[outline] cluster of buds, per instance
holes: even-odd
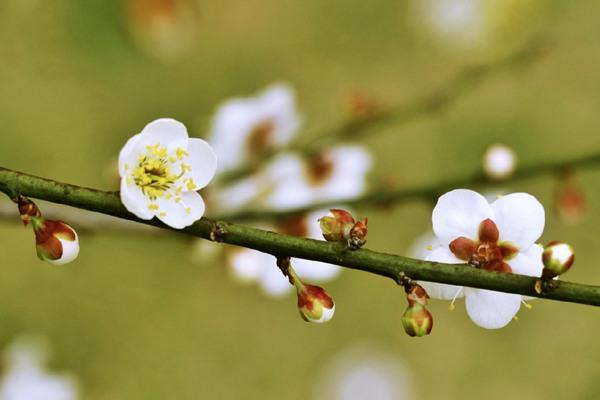
[[[291,284],[296,288],[298,301],[297,304],[300,315],[306,322],[324,323],[332,319],[335,311],[335,305],[331,296],[321,287],[304,283],[298,276],[291,265],[289,257],[278,258],[277,265],[288,278]]]
[[[67,224],[61,221],[47,220],[43,218],[39,209],[36,204],[26,197],[19,195],[17,199],[18,206],[22,221],[25,226],[31,224],[35,234],[37,255],[40,259],[56,265],[60,265],[68,263],[72,261],[78,256],[79,250],[78,236],[75,230]]]
[[[430,334],[433,326],[433,316],[426,307],[429,297],[425,289],[407,277],[402,275],[399,282],[404,288],[407,296],[408,306],[401,318],[403,327],[406,333],[412,337],[422,337]]]
[[[556,241],[554,241],[546,245],[542,254],[542,259],[544,267],[542,273],[542,279],[549,280],[547,279],[552,279],[567,272],[571,267],[574,261],[574,253],[573,249],[569,244]]]
[[[356,221],[352,215],[347,211],[339,209],[330,209],[332,216],[326,216],[319,219],[321,231],[325,240],[335,242],[346,242],[349,248],[353,249],[357,249],[363,246],[366,242],[367,228],[368,219],[366,216],[363,220]]]

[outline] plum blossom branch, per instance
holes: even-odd
[[[392,124],[402,125],[407,124],[425,116],[438,113],[451,106],[487,79],[498,73],[528,66],[534,63],[547,52],[548,41],[542,38],[538,38],[528,42],[519,49],[505,57],[489,62],[466,67],[459,71],[454,78],[439,88],[425,96],[404,104],[375,111],[364,117],[349,120],[336,127],[316,133],[309,142],[296,141],[283,148],[279,148],[263,156],[263,161],[282,151],[292,151],[307,155],[314,154],[328,146],[348,140],[356,140],[364,136],[370,131]],[[221,182],[228,182],[237,180],[254,172],[253,168],[242,167],[222,174],[219,178]]]
[[[342,204],[349,207],[363,207],[386,206],[414,200],[433,199],[450,190],[457,187],[478,188],[489,186],[498,185],[499,181],[490,178],[479,170],[463,178],[452,179],[432,184],[391,190],[384,187],[373,190],[353,199],[319,202],[296,208],[283,210],[251,209],[246,209],[235,212],[219,215],[218,218],[233,221],[268,220],[275,220],[294,215],[300,215],[316,209],[321,209]],[[548,161],[527,166],[518,169],[509,177],[501,181],[504,184],[551,174],[558,174],[567,169],[572,170],[600,166],[600,152],[568,159],[555,161]]]
[[[368,272],[390,278],[397,282],[403,276],[413,279],[493,290],[561,301],[600,306],[600,286],[587,285],[563,281],[553,281],[548,290],[539,291],[539,279],[522,275],[498,273],[474,268],[461,264],[448,264],[424,261],[364,249],[350,250],[342,244],[295,237],[203,217],[193,224],[181,230],[183,233],[211,240],[249,248],[268,253],[276,257],[294,257],[336,264],[349,268]],[[118,192],[108,192],[59,182],[0,167],[0,190],[16,201],[18,194],[104,214],[166,229],[172,229],[156,219],[142,220],[127,211],[121,202]],[[596,156],[597,162],[600,156]]]

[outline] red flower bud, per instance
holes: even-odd
[[[346,241],[349,247],[355,249],[362,247],[366,242],[366,236],[368,231],[367,226],[368,220],[366,217],[362,220],[357,222],[351,214],[345,210],[335,209],[329,210],[333,216],[327,216],[323,217],[319,220],[322,233],[324,237],[327,241],[341,242]]]
[[[301,317],[308,322],[323,323],[328,321],[333,317],[335,310],[335,305],[333,300],[329,294],[322,288],[318,286],[305,284],[299,283],[301,284],[296,284],[298,297],[298,307]]]
[[[542,278],[547,279],[551,279],[568,271],[571,267],[574,261],[574,252],[571,246],[565,243],[555,241],[548,244],[544,249],[542,256],[544,267],[542,274]]]
[[[431,314],[424,305],[416,301],[407,308],[402,317],[402,324],[405,331],[410,337],[422,337],[430,334],[433,326],[433,318]]]

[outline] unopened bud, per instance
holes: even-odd
[[[324,237],[328,241],[332,241],[339,242],[346,241],[349,247],[353,249],[357,249],[363,246],[366,242],[366,236],[368,231],[367,226],[368,220],[366,217],[360,221],[355,221],[354,217],[347,211],[339,209],[331,209],[330,211],[333,216],[326,216],[319,219],[321,231]]]
[[[429,296],[426,291],[423,287],[413,282],[406,290],[407,295],[407,299],[410,305],[417,303],[423,305],[423,306],[427,305],[428,300]]]
[[[350,233],[354,226],[355,221],[352,215],[347,211],[339,209],[331,209],[330,211],[333,216],[326,216],[319,219],[321,231],[324,237],[328,241],[342,241],[346,240],[350,237]]]
[[[75,230],[67,224],[61,221],[48,220],[44,219],[37,205],[25,196],[19,195],[17,200],[18,206],[24,225],[31,223],[36,239],[36,250],[37,254],[40,259],[56,265],[60,265],[68,263],[72,261],[78,256],[79,250],[78,236]]]
[[[489,147],[484,154],[482,162],[484,173],[490,178],[499,180],[507,178],[515,171],[516,165],[516,156],[513,150],[505,145],[496,144]]]
[[[41,213],[39,209],[36,204],[25,196],[19,195],[17,199],[18,208],[24,225],[27,226],[33,219],[37,219],[41,218]]]
[[[567,170],[562,173],[558,189],[556,192],[555,203],[556,212],[561,221],[567,224],[575,224],[581,221],[585,213],[586,205],[585,194],[576,180],[573,171]]]
[[[402,317],[402,324],[405,331],[410,337],[422,337],[430,334],[433,326],[433,318],[431,314],[424,305],[416,301],[407,308]]]
[[[548,244],[544,249],[542,256],[544,267],[542,274],[542,278],[546,279],[550,279],[563,274],[570,269],[574,261],[574,253],[573,249],[569,244],[555,241]]]
[[[318,286],[305,284],[296,284],[298,299],[298,307],[301,317],[308,322],[323,323],[328,321],[333,317],[335,310],[335,305],[333,300],[329,294],[322,288]]]
[[[348,239],[348,243],[349,247],[356,249],[362,247],[366,242],[366,238],[368,231],[367,225],[368,219],[366,216],[364,219],[355,223],[350,232],[350,238]]]

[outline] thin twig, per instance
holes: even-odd
[[[501,181],[491,180],[479,171],[463,178],[453,179],[432,184],[394,190],[383,188],[371,191],[359,197],[314,203],[297,208],[282,210],[256,209],[247,209],[218,215],[217,218],[232,221],[269,220],[276,220],[304,214],[313,210],[322,209],[341,205],[352,207],[366,207],[394,205],[412,200],[435,199],[446,191],[457,188],[477,188],[501,184],[507,184],[529,178],[558,173],[567,168],[579,169],[600,165],[600,153],[592,154],[559,161],[551,161],[520,168],[511,176]]]
[[[262,251],[278,257],[288,256],[325,262],[372,273],[390,278],[396,282],[401,272],[411,279],[421,280],[487,289],[555,300],[600,306],[600,286],[595,286],[561,281],[552,291],[539,293],[535,290],[537,279],[523,275],[497,273],[462,265],[455,265],[424,261],[363,249],[351,251],[337,243],[332,243],[290,236],[225,222],[203,218],[192,225],[180,231],[186,234]],[[97,212],[166,229],[171,229],[155,219],[148,221],[138,219],[126,210],[120,200],[118,192],[108,192],[57,182],[0,167],[0,190],[13,199],[19,194],[35,198]]]
[[[444,85],[431,93],[408,103],[376,112],[368,117],[344,122],[337,126],[311,136],[313,139],[307,142],[297,141],[282,149],[277,149],[261,156],[261,163],[284,151],[298,152],[307,155],[313,154],[326,147],[343,141],[359,139],[375,129],[380,129],[391,124],[404,125],[423,117],[442,112],[451,106],[487,79],[499,73],[530,66],[548,51],[548,40],[538,38],[528,42],[518,50],[505,57],[486,63],[466,67],[457,73],[455,77]],[[256,165],[248,166],[222,174],[219,178],[219,182],[231,182],[254,173]]]

